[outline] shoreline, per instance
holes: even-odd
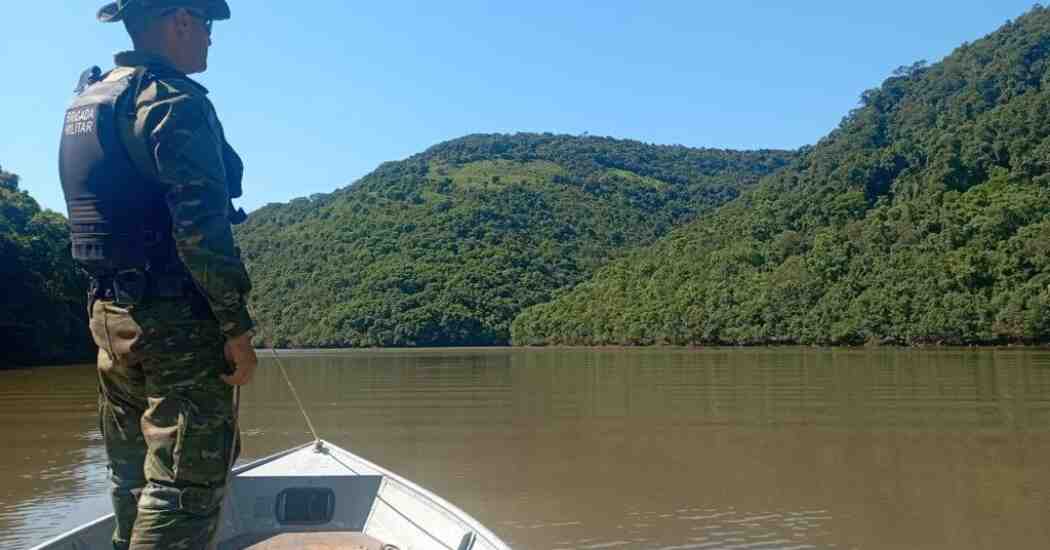
[[[783,345],[729,346],[672,346],[668,345],[634,346],[488,346],[397,348],[277,348],[276,352],[281,356],[296,357],[357,354],[368,355],[402,354],[407,355],[442,353],[476,353],[539,352],[619,352],[624,353],[669,352],[682,353],[729,352],[778,352],[801,351],[819,353],[891,352],[896,353],[910,352],[921,353],[956,352],[1050,352],[1050,344],[1040,345],[964,346],[819,346]],[[59,368],[96,367],[93,362],[86,360],[55,363],[39,363],[20,365],[0,364],[0,373],[26,371],[44,368]],[[255,348],[261,362],[272,357],[271,348]]]

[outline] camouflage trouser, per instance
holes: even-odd
[[[224,339],[214,318],[186,302],[167,300],[126,308],[100,301],[93,304],[90,324],[93,336],[100,349],[98,364],[100,424],[108,455],[117,525],[113,540],[115,550],[202,550],[208,547],[216,534],[229,468],[240,449],[232,389],[219,378],[227,369],[223,353]]]

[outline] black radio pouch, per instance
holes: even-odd
[[[113,278],[114,303],[123,306],[132,306],[141,304],[144,300],[147,294],[148,288],[148,278],[144,272],[137,270],[118,272]]]

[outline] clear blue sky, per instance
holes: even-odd
[[[216,24],[209,72],[199,78],[210,90],[230,139],[247,162],[245,207],[250,208],[344,187],[385,161],[402,159],[437,143],[471,133],[525,131],[604,135],[662,144],[728,148],[794,148],[815,142],[837,125],[865,89],[877,86],[897,67],[920,59],[939,60],[965,41],[974,41],[1029,10],[1033,0],[884,0],[878,2],[739,0],[479,1],[230,0],[234,19]],[[4,33],[0,37],[0,166],[22,175],[23,187],[46,207],[65,213],[55,159],[63,114],[80,71],[94,64],[107,68],[114,53],[129,44],[121,25],[104,25],[93,21],[101,0],[41,0],[33,2],[3,2]]]

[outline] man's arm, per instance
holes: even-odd
[[[141,112],[136,133],[146,138],[173,221],[173,233],[179,255],[197,286],[205,296],[227,340],[240,339],[255,326],[247,310],[246,298],[252,287],[248,275],[236,249],[227,212],[229,201],[223,157],[223,142],[210,121],[213,114],[206,98],[192,95],[178,95],[158,102],[148,107],[145,113]]]

